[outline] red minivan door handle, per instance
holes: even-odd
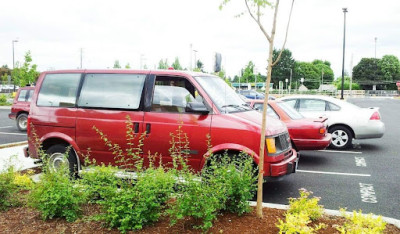
[[[148,123],[146,125],[146,134],[150,134],[151,130],[151,125],[152,124]]]
[[[139,124],[140,123],[136,122],[134,124],[134,132],[135,134],[139,133]]]

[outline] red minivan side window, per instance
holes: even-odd
[[[78,103],[78,106],[83,108],[87,107],[91,108],[130,109],[139,109],[145,79],[146,75],[140,74],[87,74],[85,77]]]
[[[71,74],[47,74],[42,84],[37,101],[37,106],[52,107],[75,107],[76,103],[76,98],[81,76],[81,74],[77,73]]]

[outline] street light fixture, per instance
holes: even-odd
[[[344,25],[343,42],[343,52],[342,69],[342,73],[341,96],[341,100],[345,99],[344,98],[343,96],[344,90],[344,72],[345,56],[345,41],[346,25],[346,13],[348,12],[347,8],[342,8],[344,15]]]
[[[12,40],[12,54],[13,62],[12,67],[14,72],[15,63],[14,56],[14,43],[18,42],[18,40],[16,39],[14,40]],[[15,93],[15,82],[12,78],[11,80],[13,80],[14,87],[13,90]]]

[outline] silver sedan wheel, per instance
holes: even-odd
[[[49,157],[49,161],[48,161],[50,169],[56,171],[63,167],[68,169],[69,167],[69,163],[68,159],[65,154],[60,153],[56,152],[58,153],[54,153]]]
[[[349,139],[349,136],[345,131],[341,130],[338,129],[332,133],[332,143],[334,146],[339,148],[344,146],[348,143]]]

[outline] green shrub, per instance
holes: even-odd
[[[121,179],[117,178],[115,174],[118,171],[116,167],[110,166],[105,166],[104,164],[100,166],[91,166],[86,169],[88,170],[83,170],[80,174],[81,178],[78,182],[83,186],[89,201],[95,201],[99,199],[104,199],[105,197],[109,197],[110,187],[113,194],[113,188],[117,188],[121,183]]]
[[[323,206],[318,204],[320,198],[318,197],[309,198],[310,195],[312,195],[312,192],[303,188],[299,190],[300,196],[299,198],[289,198],[289,208],[288,213],[295,214],[306,213],[306,214],[312,221],[316,220],[322,216],[323,212]]]
[[[169,172],[165,172],[162,168],[150,168],[145,171],[138,174],[137,180],[132,186],[131,181],[125,181],[119,189],[115,187],[109,187],[108,191],[104,200],[100,200],[97,202],[101,205],[104,212],[100,217],[108,223],[110,227],[117,227],[120,231],[125,232],[129,230],[142,229],[144,225],[152,223],[158,220],[161,214],[162,209],[171,196],[173,191],[173,187],[175,180],[173,174]]]
[[[226,155],[217,159],[211,160],[210,164],[203,175],[203,180],[201,181],[191,173],[181,174],[186,180],[178,194],[176,198],[176,202],[171,205],[168,211],[171,217],[171,225],[173,225],[179,220],[187,217],[191,217],[202,224],[195,227],[206,230],[212,227],[212,223],[216,218],[219,211],[226,210],[236,213],[240,215],[251,210],[248,202],[252,197],[256,187],[254,182],[256,181],[252,167],[252,159],[232,158]]]
[[[372,234],[383,233],[386,227],[386,223],[383,221],[381,216],[374,218],[372,214],[364,215],[362,214],[361,209],[358,213],[354,210],[352,215],[346,214],[344,209],[341,209],[342,216],[346,218],[346,221],[343,226],[337,228],[337,230],[341,232],[339,233],[354,234],[362,233],[365,234]]]
[[[15,205],[16,202],[14,198],[14,194],[16,193],[17,186],[13,183],[14,179],[14,170],[11,166],[5,171],[0,173],[0,210],[4,210],[10,207],[11,206]]]
[[[202,225],[197,226],[194,228],[201,228],[205,230],[209,229],[212,225],[213,220],[216,219],[217,213],[224,208],[226,197],[226,192],[219,184],[211,183],[207,184],[199,180],[193,175],[185,175],[185,184],[181,187],[175,202],[171,204],[167,212],[170,215],[171,225],[174,225],[179,220],[190,217],[202,222]]]
[[[42,175],[40,182],[34,185],[29,197],[29,204],[40,211],[43,219],[51,219],[55,217],[65,217],[67,221],[71,222],[77,219],[81,211],[80,206],[82,204],[86,201],[84,194],[79,186],[75,186],[75,182],[71,180],[67,169],[54,171],[48,170]]]
[[[277,226],[279,229],[279,233],[282,234],[282,233],[289,234],[309,234],[314,233],[320,229],[326,227],[326,225],[324,224],[320,224],[313,227],[308,226],[311,222],[310,218],[308,217],[307,213],[299,212],[301,213],[287,213],[285,218],[285,222],[279,219],[279,223]]]
[[[7,99],[6,95],[2,94],[0,94],[0,105],[9,105],[8,101],[7,103]]]
[[[226,153],[216,161],[212,160],[210,163],[211,171],[214,175],[210,176],[206,176],[206,178],[212,178],[214,183],[222,183],[218,186],[223,186],[226,193],[225,209],[233,213],[241,214],[249,212],[251,209],[248,201],[253,197],[257,187],[256,180],[257,182],[257,168],[253,168],[253,159],[246,154],[242,153],[238,155],[229,155]],[[205,179],[207,183],[210,183],[209,179]]]

